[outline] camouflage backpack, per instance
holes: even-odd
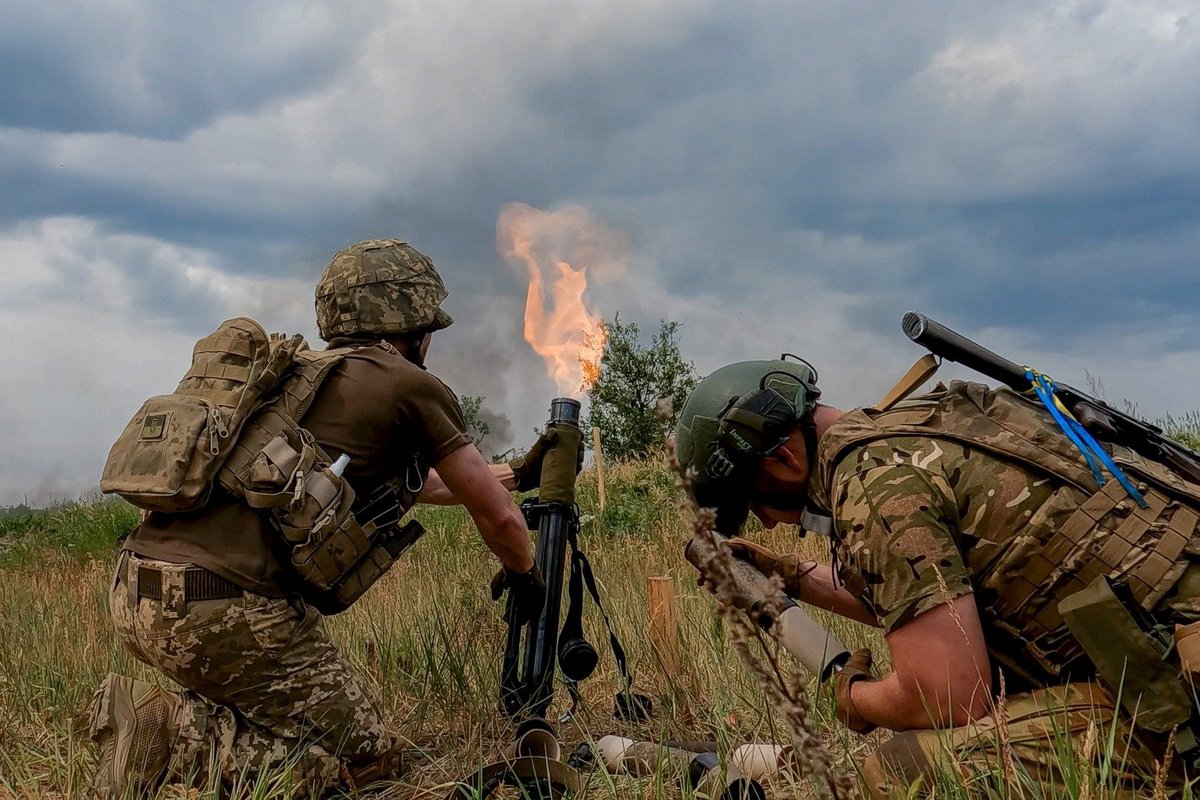
[[[146,510],[179,513],[197,510],[208,501],[217,473],[231,453],[244,424],[292,365],[296,351],[304,345],[302,337],[272,340],[259,324],[249,318],[239,317],[223,322],[214,333],[201,339],[194,347],[192,365],[172,394],[154,396],[145,402],[125,428],[108,455],[100,483],[102,492],[119,494],[134,505]]]
[[[142,509],[181,514],[203,508],[215,486],[267,513],[291,550],[291,563],[298,577],[310,588],[319,607],[327,613],[344,610],[387,570],[404,549],[422,532],[417,522],[399,529],[400,504],[392,491],[370,498],[355,517],[355,492],[309,432],[299,424],[324,380],[353,348],[312,351],[301,336],[267,335],[255,321],[242,317],[229,320],[195,345],[191,367],[173,394],[151,397],[136,413],[110,451],[101,482],[101,491],[115,493]]]

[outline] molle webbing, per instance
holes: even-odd
[[[318,461],[330,461],[310,435],[299,426],[299,421],[311,405],[323,381],[353,348],[340,348],[323,351],[301,349],[292,355],[292,369],[284,379],[276,397],[247,422],[219,476],[222,486],[235,495],[243,497],[254,508],[271,508],[292,499],[292,489],[280,490],[282,486],[291,484],[290,476],[297,472],[309,473]],[[277,481],[255,480],[254,468],[261,452],[272,466],[287,480]],[[274,485],[274,491],[265,488]]]
[[[354,348],[338,348],[322,351],[305,350],[298,353],[294,371],[284,383],[280,398],[288,414],[299,423],[315,398],[318,389],[328,375]]]
[[[215,480],[240,437],[243,424],[258,411],[292,363],[295,351],[303,346],[303,337],[272,341],[258,323],[248,318],[239,317],[224,321],[215,332],[196,342],[190,367],[173,392],[146,400],[111,449],[101,480],[101,490],[119,494],[143,509],[174,513],[192,512],[206,504]]]
[[[995,584],[997,593],[990,612],[1001,619],[1020,617],[1028,604],[1036,600],[1041,607],[1018,628],[1001,623],[1009,633],[1024,641],[1043,665],[1054,673],[1079,652],[1064,634],[1059,602],[1084,589],[1102,575],[1127,586],[1134,601],[1148,612],[1171,590],[1187,563],[1179,561],[1188,543],[1194,536],[1200,516],[1192,509],[1174,502],[1154,488],[1144,493],[1149,507],[1143,510],[1132,503],[1121,484],[1111,481],[1078,508],[1028,559],[1020,571]],[[1105,517],[1126,512],[1127,516],[1112,529]]]
[[[820,504],[834,500],[836,470],[858,446],[893,436],[919,436],[952,440],[973,450],[986,452],[1069,486],[1087,497],[1075,509],[1064,509],[1064,521],[1035,539],[1033,527],[1026,534],[1025,551],[1011,550],[1007,565],[998,562],[977,588],[994,592],[995,601],[986,611],[996,630],[1020,643],[1050,674],[1058,675],[1081,651],[1065,626],[1057,603],[1085,587],[1102,575],[1127,586],[1135,602],[1149,612],[1172,590],[1188,564],[1188,544],[1200,555],[1197,525],[1200,520],[1200,485],[1187,482],[1169,468],[1122,447],[1112,447],[1113,459],[1133,478],[1149,505],[1139,509],[1116,480],[1098,488],[1084,459],[1043,410],[1006,389],[992,390],[979,384],[957,382],[896,406],[893,410],[857,409],[844,415],[821,440],[812,493]]]

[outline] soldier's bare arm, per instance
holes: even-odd
[[[988,657],[974,595],[967,594],[927,611],[892,631],[886,638],[894,671],[879,680],[855,682],[850,689],[854,708],[862,717],[878,726],[896,730],[923,729],[962,725],[989,713],[992,690]]]
[[[424,486],[417,499],[418,503],[433,505],[459,505],[463,502],[451,492],[435,469],[431,469],[426,478]],[[516,491],[516,481],[511,466],[507,464],[489,464],[488,466],[492,474],[508,492]]]
[[[459,499],[470,514],[486,545],[506,567],[518,573],[526,573],[534,564],[532,545],[525,519],[505,488],[493,473],[491,467],[473,445],[467,445],[454,451],[435,466],[441,481],[450,494]]]
[[[881,627],[879,620],[851,593],[835,577],[831,565],[817,565],[803,575],[798,599],[805,603],[827,610],[839,615],[875,627]]]

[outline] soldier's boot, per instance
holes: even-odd
[[[176,721],[180,703],[178,696],[157,686],[131,678],[110,673],[95,693],[90,710],[89,727],[90,738],[101,748],[98,768],[92,782],[90,796],[99,800],[138,796],[157,787],[165,775],[178,729]]]
[[[377,759],[353,765],[342,764],[340,777],[344,785],[352,791],[356,792],[371,785],[382,781],[397,780],[403,776],[407,767],[407,749],[397,746]]]

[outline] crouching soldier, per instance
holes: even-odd
[[[142,792],[169,778],[226,784],[270,773],[292,785],[294,794],[319,794],[332,787],[358,786],[397,774],[400,756],[369,686],[332,644],[321,617],[352,605],[420,532],[418,523],[399,520],[417,502],[464,504],[486,545],[503,565],[493,593],[509,589],[527,614],[541,609],[544,592],[524,518],[507,492],[535,488],[544,441],[509,465],[489,465],[471,442],[455,395],[423,366],[433,333],[452,323],[439,305],[447,293],[430,259],[399,240],[371,240],[353,245],[334,256],[316,290],[317,323],[327,350],[310,351],[300,338],[267,337],[253,321],[237,317],[197,344],[192,367],[174,394],[148,400],[112,450],[101,487],[153,510],[123,545],[111,594],[111,614],[120,639],[137,657],[186,689],[178,693],[112,674],[94,695],[90,733],[101,749],[93,793],[103,798]]]
[[[876,677],[869,649],[857,651],[834,680],[838,720],[859,734],[881,728],[899,732],[865,760],[861,773],[875,797],[911,796],[913,784],[930,788],[940,775],[957,773],[981,791],[995,779],[1040,785],[1047,797],[1076,782],[1070,760],[1111,755],[1111,782],[1121,795],[1148,793],[1158,763],[1171,762],[1166,785],[1179,787],[1197,755],[1190,679],[1170,648],[1172,635],[1187,637],[1200,617],[1200,485],[1122,446],[1106,445],[1115,469],[1100,486],[1088,460],[1038,402],[978,384],[956,382],[886,410],[862,408],[847,412],[820,403],[815,372],[804,362],[779,360],[736,363],[701,380],[683,407],[677,442],[679,461],[694,470],[694,499],[716,509],[718,531],[733,536],[752,511],[767,528],[789,523],[830,536],[832,563],[825,566],[742,539],[729,540],[735,555],[782,579],[793,597],[883,630],[892,670]],[[1006,775],[1003,747],[1007,746],[1017,773]],[[1008,702],[999,710],[994,699],[1004,687]]]

